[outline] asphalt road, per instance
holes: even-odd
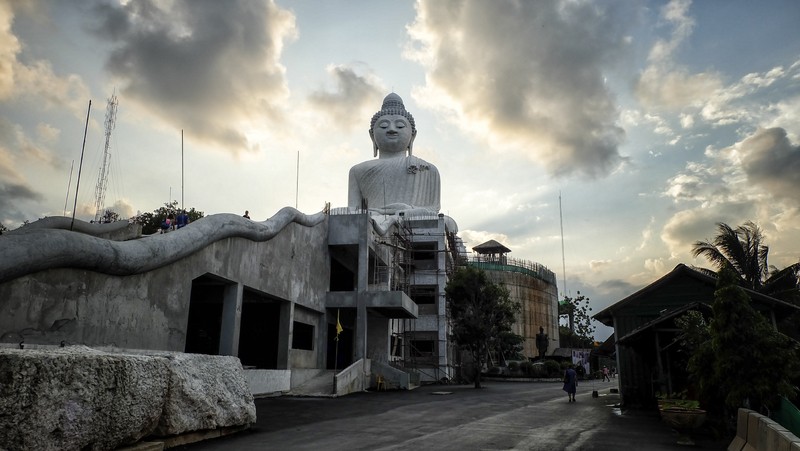
[[[686,450],[687,446],[678,444],[679,434],[662,423],[655,412],[622,412],[618,406],[619,397],[609,389],[616,387],[616,379],[609,382],[584,382],[579,385],[576,403],[569,403],[560,383],[487,381],[483,389],[475,389],[470,385],[438,385],[424,386],[411,391],[365,392],[337,398],[274,397],[256,400],[258,419],[256,425],[244,432],[173,449],[192,451],[211,450],[439,450]],[[693,435],[696,445],[690,449],[725,449],[729,441]],[[598,397],[591,396],[596,389]]]

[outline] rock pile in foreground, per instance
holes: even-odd
[[[133,443],[151,435],[166,436],[187,432],[253,424],[256,419],[255,406],[238,357],[174,353],[135,354],[100,351],[82,346],[70,346],[63,348],[41,349],[16,349],[0,348],[0,447],[10,450],[27,449],[77,449],[106,450]]]

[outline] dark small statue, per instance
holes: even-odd
[[[548,335],[544,333],[543,327],[539,327],[539,332],[536,336],[536,346],[539,354],[539,358],[542,359],[544,358],[548,349],[549,340]]]

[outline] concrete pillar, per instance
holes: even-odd
[[[448,352],[448,342],[449,344],[446,310],[446,298],[444,293],[447,282],[446,265],[447,256],[445,251],[447,247],[444,215],[440,213],[438,222],[437,239],[437,294],[436,298],[437,312],[437,345],[439,372],[439,378],[447,377],[449,380],[453,375],[449,373],[449,361],[451,357]]]
[[[281,302],[280,307],[279,332],[277,360],[277,369],[289,369],[289,352],[292,342],[293,324],[294,310],[295,302]]]
[[[220,338],[219,355],[225,355],[238,356],[238,349],[242,308],[243,286],[241,283],[235,283],[225,286],[223,297],[223,307],[221,325]]]
[[[360,226],[358,252],[357,285],[357,306],[355,330],[355,360],[367,357],[367,327],[368,323],[365,294],[367,292],[369,271],[369,243],[371,234],[368,227],[371,227],[369,215],[364,213]]]

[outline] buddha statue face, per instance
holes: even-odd
[[[370,131],[371,138],[373,142],[375,150],[380,152],[380,158],[389,158],[397,156],[405,156],[405,152],[410,150],[412,142],[415,136],[415,132],[409,122],[404,116],[396,114],[388,114],[379,117]]]
[[[371,121],[369,133],[373,143],[374,155],[378,156],[380,150],[380,158],[390,158],[405,155],[406,149],[411,156],[413,146],[413,142],[416,135],[416,129],[413,117],[405,108],[402,100],[396,93],[391,93],[384,98],[381,110],[374,115]]]

